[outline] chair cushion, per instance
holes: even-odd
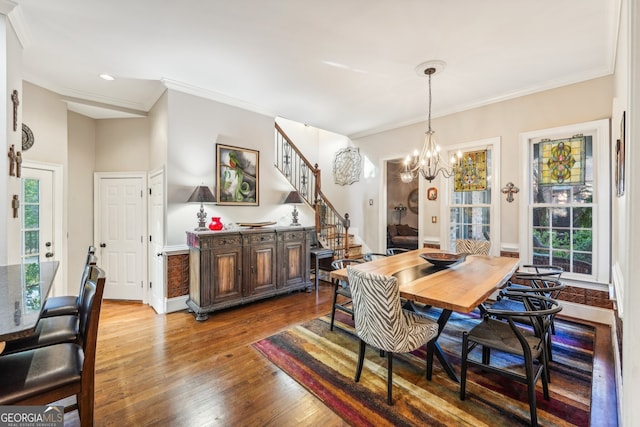
[[[41,314],[41,318],[65,315],[74,315],[78,313],[78,300],[77,296],[60,296],[56,297],[50,297],[46,299]]]
[[[0,405],[6,405],[53,390],[57,388],[75,383],[80,383],[82,367],[84,358],[82,348],[76,344],[65,343],[33,350],[0,356],[0,401]]]
[[[7,342],[3,354],[8,354],[17,352],[55,344],[76,342],[79,325],[78,316],[71,316],[59,316],[41,319],[39,320],[34,334],[26,337]]]

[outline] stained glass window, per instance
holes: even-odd
[[[570,138],[557,140],[548,140],[540,142],[540,148],[541,156],[539,157],[540,185],[571,185],[584,184],[585,180],[585,145],[584,136]]]
[[[487,150],[467,152],[462,155],[460,167],[456,170],[454,178],[454,191],[459,192],[485,190],[487,187]]]

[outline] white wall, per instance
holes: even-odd
[[[95,172],[132,172],[147,171],[149,167],[149,118],[129,118],[127,119],[105,119],[96,121]]]
[[[185,245],[185,231],[193,230],[197,225],[196,213],[200,207],[186,202],[196,186],[204,183],[215,193],[216,181],[215,177],[216,143],[251,149],[259,151],[259,206],[229,206],[209,205],[204,207],[209,217],[220,216],[223,224],[247,222],[276,221],[283,225],[290,223],[292,206],[281,204],[292,187],[274,166],[273,152],[274,144],[274,118],[176,91],[168,89],[168,144],[166,174],[167,184],[167,245]],[[314,217],[310,208],[301,206],[299,220],[303,226],[313,225]]]

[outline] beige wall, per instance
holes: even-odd
[[[93,184],[93,176],[95,167],[96,135],[96,120],[69,111],[68,116],[68,144],[69,148],[68,165],[68,187],[67,198],[69,207],[68,220],[68,238],[69,292],[75,292],[74,287],[80,280],[88,246],[93,244]]]
[[[432,124],[438,142],[444,149],[448,146],[494,137],[502,137],[501,183],[496,183],[501,187],[510,181],[520,187],[519,147],[519,134],[523,132],[605,118],[610,116],[613,93],[613,77],[605,77],[518,98],[446,116],[433,119]],[[421,123],[353,140],[364,155],[376,168],[370,178],[365,178],[365,183],[358,195],[350,192],[350,197],[357,197],[362,200],[355,206],[364,207],[368,198],[382,188],[380,184],[380,170],[385,160],[402,157],[421,145],[426,124]],[[516,201],[510,204],[501,197],[501,244],[518,248],[518,207],[520,201],[516,194]],[[361,225],[369,243],[380,241],[382,232],[377,215],[370,215],[365,207],[351,212],[353,223]],[[431,212],[439,212],[439,208],[429,203],[429,209],[420,210],[422,224],[430,223]],[[440,231],[430,229],[436,236]],[[426,197],[421,188],[420,197]],[[423,231],[423,235],[433,235]],[[435,203],[439,204],[442,197]]]
[[[147,171],[149,167],[149,142],[150,138],[149,131],[149,118],[130,118],[126,119],[105,119],[96,121],[95,172],[122,172]]]

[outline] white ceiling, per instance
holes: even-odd
[[[23,45],[23,79],[67,97],[70,109],[98,118],[108,106],[117,107],[110,116],[145,114],[167,87],[210,98],[269,115],[280,116],[337,133],[355,137],[427,119],[427,78],[416,75],[415,66],[429,60],[445,61],[444,70],[433,76],[433,117],[535,92],[607,75],[613,72],[618,28],[620,0],[394,0],[35,0],[14,0],[17,4],[9,16]],[[102,72],[117,77],[112,83],[98,78]],[[82,110],[87,102],[94,112]]]

